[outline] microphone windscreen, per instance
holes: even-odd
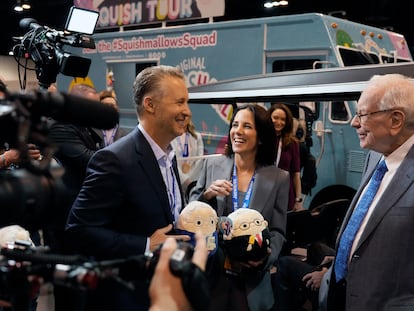
[[[110,129],[116,126],[119,121],[119,114],[117,110],[111,106],[102,103],[97,101],[78,96],[65,93],[54,92],[36,91],[35,95],[33,96],[34,102],[30,110],[38,115],[50,117],[58,121],[69,123],[81,126],[94,127],[100,129]]]

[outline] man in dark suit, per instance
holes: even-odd
[[[49,131],[49,138],[57,147],[57,151],[54,156],[57,161],[64,169],[62,180],[66,190],[65,202],[61,202],[62,208],[58,211],[54,211],[57,213],[51,223],[53,233],[49,234],[50,232],[46,230],[46,242],[55,254],[63,251],[63,238],[66,221],[70,208],[72,204],[79,192],[85,177],[87,164],[91,157],[99,147],[102,142],[100,137],[89,127],[80,126],[63,122],[53,122]],[[69,93],[72,95],[90,99],[91,100],[99,101],[99,95],[93,87],[85,84],[75,84]]]
[[[179,235],[172,235],[173,223],[182,207],[183,200],[180,182],[173,149],[170,144],[174,138],[183,134],[186,130],[191,114],[188,103],[188,93],[183,73],[178,68],[167,66],[157,66],[144,69],[136,78],[134,84],[134,97],[139,123],[133,131],[107,147],[96,152],[88,163],[87,174],[81,190],[72,207],[68,220],[66,230],[67,241],[74,252],[90,256],[98,260],[120,258],[142,254],[148,251],[153,251],[169,237],[188,240],[189,236]],[[148,280],[136,280],[133,291],[120,283],[110,282],[102,282],[97,290],[89,292],[87,310],[149,310]]]
[[[326,293],[322,286],[329,286],[327,298],[321,305],[327,304],[327,310],[367,311],[376,310],[414,310],[414,266],[412,260],[414,253],[414,244],[410,238],[414,235],[414,84],[404,76],[395,74],[380,76],[374,76],[360,98],[357,105],[358,112],[352,120],[352,126],[356,129],[362,148],[370,149],[360,187],[357,192],[346,215],[337,240],[337,252],[330,279],[322,284],[320,294]],[[377,165],[381,160],[385,160],[387,170],[373,199],[368,205],[368,209],[356,231],[355,237],[349,242],[350,250],[344,261],[338,260],[347,239],[345,232],[350,232],[352,214],[362,205],[360,197],[366,197],[366,188]]]
[[[105,129],[107,130],[93,128],[93,131],[97,134],[101,141],[101,148],[105,147],[109,145],[127,134],[127,131],[123,128],[117,123],[114,128],[110,129]],[[119,112],[119,108],[118,101],[115,94],[113,90],[104,90],[99,93],[100,101],[101,103],[112,107]]]
[[[49,138],[57,147],[57,151],[54,156],[56,160],[64,170],[62,177],[62,182],[65,188],[65,195],[60,198],[60,208],[53,211],[53,215],[48,215],[51,219],[43,230],[45,244],[49,247],[53,253],[65,253],[66,251],[64,244],[64,234],[68,213],[75,199],[79,192],[85,177],[87,164],[89,160],[102,143],[101,139],[94,131],[91,127],[86,127],[68,123],[56,121],[52,121],[49,132]],[[54,302],[56,311],[74,311],[80,308],[81,300],[78,296],[83,294],[56,284],[54,287]],[[78,83],[73,86],[69,93],[72,95],[86,98],[92,100],[99,101],[99,95],[95,89],[91,86],[86,84]]]

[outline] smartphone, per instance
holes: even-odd
[[[94,33],[95,29],[99,16],[99,12],[82,8],[76,7],[77,6],[72,6],[69,12],[68,18],[67,18],[65,26],[65,30],[70,32],[74,32],[86,34],[91,35]]]

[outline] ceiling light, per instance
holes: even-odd
[[[23,1],[23,2],[20,0],[16,0],[16,3],[14,7],[14,11],[18,12],[22,12],[22,11],[31,9],[31,6],[29,1]]]
[[[264,7],[269,9],[275,7],[282,6],[286,6],[288,5],[288,1],[286,0],[282,0],[280,1],[268,1],[264,3]]]
[[[22,4],[22,8],[25,10],[30,10],[31,8],[31,4],[29,2],[25,2]]]

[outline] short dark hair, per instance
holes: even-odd
[[[225,151],[226,156],[230,156],[234,154],[231,143],[230,136],[230,132],[234,119],[238,112],[242,110],[247,109],[253,113],[255,125],[255,128],[257,132],[257,141],[258,143],[256,157],[256,164],[263,166],[274,165],[276,158],[277,153],[276,138],[276,133],[274,129],[274,126],[270,118],[270,114],[268,112],[264,107],[257,104],[243,104],[236,109],[233,114],[231,119],[230,124],[227,140],[227,147]]]

